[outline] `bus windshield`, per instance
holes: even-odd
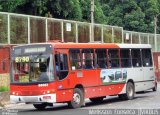
[[[36,54],[38,55],[22,56],[15,56],[12,60],[12,71],[11,75],[12,77],[11,82],[14,83],[33,83],[54,81],[53,70],[53,58],[52,54],[44,54],[46,55],[40,54]]]

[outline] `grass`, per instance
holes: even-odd
[[[0,87],[0,92],[9,91],[9,87],[3,86]]]

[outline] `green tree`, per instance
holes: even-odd
[[[53,17],[63,19],[68,19],[77,20],[81,20],[82,18],[82,13],[80,7],[79,0],[68,0],[66,3],[66,0],[49,0],[47,4],[48,12],[50,12],[51,13]]]
[[[16,0],[16,2],[13,0],[6,0],[8,1],[3,0],[1,1],[0,2],[0,11],[9,12],[15,12],[18,6],[24,5],[26,1],[27,0]]]
[[[144,20],[144,22],[147,26],[145,31],[148,32],[153,32],[154,30],[154,21],[153,23],[154,19],[154,16],[159,13],[158,5],[158,1],[156,0],[137,0],[137,3],[139,7],[140,7],[142,11],[145,15]]]
[[[155,16],[160,13],[160,0],[95,0],[94,15],[94,22],[96,23],[100,23],[109,25],[120,26],[125,28],[123,29],[134,31],[149,32],[153,32],[154,26],[154,16]],[[16,0],[16,2],[13,0],[0,0],[0,11],[7,12],[20,13],[34,15],[41,16],[45,16],[62,19],[76,20],[81,21],[85,21],[90,22],[90,9],[91,3],[90,5],[91,0]],[[160,25],[160,21],[158,21],[158,25]],[[160,20],[160,16],[159,15],[158,20]],[[160,33],[160,28],[158,28],[158,29]]]
[[[95,0],[94,11],[94,22],[96,23],[100,23],[104,24],[106,21],[106,17],[103,12],[102,8],[100,4],[100,0]],[[80,4],[83,16],[82,19],[84,21],[90,22],[91,18],[90,12],[91,8],[91,1],[89,0],[79,0],[80,2]]]

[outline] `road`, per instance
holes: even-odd
[[[134,99],[132,100],[120,100],[117,96],[107,97],[102,103],[98,104],[91,103],[89,100],[86,100],[86,106],[78,109],[74,109],[68,108],[67,104],[55,104],[54,107],[49,107],[45,110],[40,111],[35,109],[31,104],[23,104],[9,105],[3,109],[2,110],[2,115],[6,115],[5,112],[12,113],[7,115],[11,115],[32,115],[46,115],[44,114],[51,115],[84,115],[91,114],[90,112],[91,110],[102,109],[106,110],[119,109],[139,109],[155,109],[159,111],[152,111],[156,113],[160,114],[160,82],[158,85],[158,89],[155,93],[151,90],[145,91],[146,92],[136,94]],[[105,113],[100,113],[103,114]]]

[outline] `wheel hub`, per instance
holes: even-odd
[[[128,94],[131,98],[133,94],[133,90],[132,87],[129,87],[128,90]]]
[[[73,97],[73,99],[74,103],[79,104],[80,102],[80,95],[77,93],[75,93]]]

